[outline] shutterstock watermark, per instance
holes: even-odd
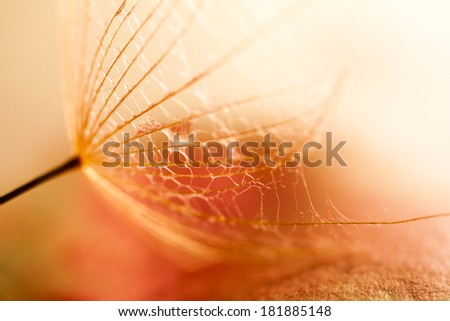
[[[326,132],[324,142],[312,141],[306,142],[297,150],[293,141],[276,141],[272,139],[271,133],[266,134],[261,141],[231,141],[226,144],[216,141],[199,142],[195,138],[195,133],[183,136],[183,140],[179,134],[174,135],[172,141],[162,141],[158,142],[150,141],[144,143],[132,139],[129,134],[125,132],[123,142],[108,142],[103,145],[102,152],[109,159],[101,161],[103,167],[129,167],[133,166],[144,167],[164,167],[168,166],[193,167],[217,167],[224,166],[229,167],[238,166],[246,168],[256,167],[262,165],[273,168],[280,166],[291,168],[302,166],[310,167],[329,166],[336,164],[340,166],[348,166],[339,153],[348,141],[340,141],[333,144],[333,132]]]

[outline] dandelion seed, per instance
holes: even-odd
[[[3,203],[44,180],[79,165],[104,195],[124,210],[128,216],[162,241],[199,257],[215,260],[225,255],[268,257],[301,251],[306,240],[291,235],[298,226],[361,224],[393,224],[445,215],[437,215],[393,222],[354,222],[346,218],[326,195],[319,205],[314,198],[303,168],[286,169],[278,161],[274,167],[256,166],[247,169],[237,166],[177,166],[169,160],[162,166],[146,166],[142,168],[132,160],[129,167],[106,168],[100,165],[108,158],[102,153],[104,143],[112,142],[123,148],[123,134],[129,134],[132,142],[148,135],[162,136],[180,134],[184,139],[192,130],[201,137],[202,142],[213,140],[224,146],[231,142],[240,142],[250,138],[259,139],[269,131],[279,141],[301,143],[318,136],[337,97],[342,82],[339,73],[321,66],[297,40],[302,12],[310,1],[272,1],[261,5],[259,1],[246,0],[237,2],[187,1],[87,1],[66,1],[64,49],[66,63],[64,67],[65,108],[68,112],[68,122],[76,157],[58,169],[1,198]],[[237,161],[242,161],[245,155],[233,151]],[[225,9],[235,15],[222,15]]]

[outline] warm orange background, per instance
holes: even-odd
[[[295,262],[284,267],[220,266],[192,272],[180,271],[176,264],[157,253],[158,245],[116,213],[112,206],[101,199],[93,187],[80,172],[73,172],[37,188],[0,209],[0,299],[174,299],[269,298],[338,299],[361,298],[384,299],[450,299],[450,219],[408,224],[398,227],[356,228],[354,234],[361,249],[352,255],[323,258],[302,264]],[[444,1],[347,1],[319,1],[305,17],[305,25],[312,29],[307,41],[324,62],[341,62],[350,72],[334,116],[334,129],[340,139],[349,140],[344,157],[351,167],[330,173],[331,192],[342,207],[361,219],[379,218],[390,219],[450,211],[450,147],[450,43],[450,6]],[[0,2],[0,98],[1,102],[0,131],[2,146],[0,154],[0,193],[4,193],[40,173],[60,163],[72,154],[66,134],[60,91],[56,1],[29,1]]]

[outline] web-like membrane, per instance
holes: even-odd
[[[248,161],[248,157],[235,148],[230,163],[212,167],[203,163],[199,154],[199,166],[182,166],[171,156],[164,165],[154,163],[163,161],[165,150],[175,151],[173,146],[165,147],[162,142],[172,142],[177,138],[184,141],[193,133],[197,142],[204,144],[214,141],[225,149],[234,142],[262,142],[268,133],[278,144],[289,140],[298,148],[308,141],[323,137],[323,129],[339,90],[339,74],[319,65],[302,45],[300,24],[302,12],[307,9],[308,1],[125,1],[97,1],[91,0],[67,4],[65,58],[66,102],[74,141],[89,175],[101,186],[104,193],[126,208],[130,216],[165,241],[182,246],[196,253],[207,247],[241,252],[245,249],[266,253],[298,248],[304,241],[298,234],[299,226],[322,222],[342,222],[346,220],[333,205],[324,190],[312,192],[304,167],[285,168],[286,161],[293,158],[294,148],[281,155],[270,153],[274,166],[261,163],[246,167],[241,166],[241,161]],[[116,143],[115,150],[120,157],[120,163],[113,167],[102,166],[102,162],[112,160],[102,151],[106,143]],[[176,156],[182,160],[189,160],[188,147],[179,147]],[[262,159],[267,156],[261,148],[255,148],[254,152]],[[139,143],[143,148],[134,147],[126,149],[127,143]]]

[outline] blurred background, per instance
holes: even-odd
[[[275,299],[450,299],[450,219],[441,219],[392,227],[358,227],[355,232],[364,249],[353,255],[305,262],[293,262],[281,268],[275,264],[265,266],[220,264],[193,271],[186,271],[158,250],[158,244],[121,216],[112,205],[103,200],[89,181],[77,170],[45,184],[0,208],[0,300],[50,299],[54,300],[87,299],[222,299],[226,298]],[[332,128],[339,140],[349,140],[343,155],[350,167],[329,173],[330,194],[340,207],[363,219],[378,218],[395,219],[450,211],[450,74],[450,5],[445,1],[369,1],[346,0],[342,1],[317,1],[304,13],[305,41],[324,63],[338,63],[348,68],[349,74],[334,113]],[[6,192],[68,159],[72,153],[66,131],[59,76],[58,1],[20,1],[0,0],[0,133],[2,140],[0,155],[0,194]],[[242,282],[243,275],[253,275]]]

